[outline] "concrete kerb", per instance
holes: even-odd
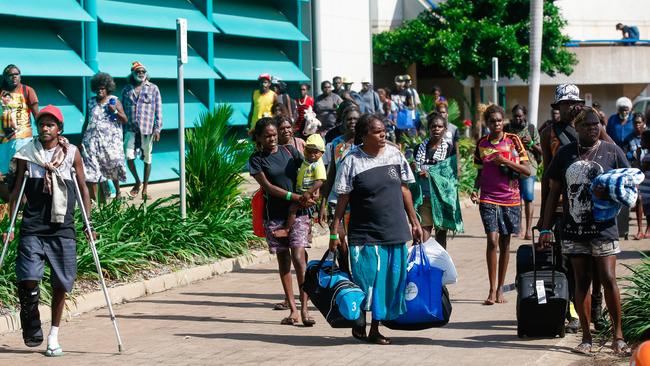
[[[119,304],[149,295],[184,286],[219,275],[230,272],[242,270],[253,265],[263,264],[272,261],[275,257],[265,250],[257,250],[238,257],[220,260],[209,264],[181,270],[149,279],[109,288],[109,293],[112,304]],[[99,290],[78,296],[74,300],[67,300],[64,315],[64,319],[70,319],[84,313],[106,307],[103,291]],[[19,313],[14,312],[0,316],[0,334],[17,331],[21,329]],[[40,305],[39,309],[42,322],[49,322],[51,318],[50,306]],[[325,237],[314,239],[314,247],[326,246]]]
[[[149,279],[109,288],[109,293],[112,304],[119,304],[149,295],[184,286],[222,274],[241,270],[254,265],[263,264],[272,261],[275,257],[265,250],[257,250],[238,257],[224,259],[208,264],[181,270]],[[106,306],[103,292],[99,290],[78,296],[73,300],[67,300],[64,315],[65,320]],[[0,316],[0,334],[17,331],[21,329],[19,313],[12,312]],[[41,316],[41,321],[45,323],[51,320],[50,306],[40,305],[39,309]],[[327,236],[321,236],[313,239],[312,248],[318,248],[328,246]],[[468,197],[460,201],[461,207],[466,208],[474,205]]]

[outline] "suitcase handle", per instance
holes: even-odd
[[[538,283],[537,282],[537,277],[536,256],[537,251],[535,247],[535,230],[539,231],[539,227],[535,226],[531,229],[532,235],[532,246],[533,260],[533,264],[534,284]],[[553,289],[555,287],[555,274],[556,268],[555,245],[551,245],[551,249],[552,271],[552,277],[551,275]]]
[[[331,287],[332,281],[333,281],[333,277],[334,269],[338,268],[337,263],[337,254],[338,250],[332,251],[328,250],[326,250],[323,256],[318,265],[317,270],[319,272],[330,253],[333,255],[331,271],[330,276],[330,280],[328,284],[328,288]]]

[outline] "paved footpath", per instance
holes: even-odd
[[[450,241],[450,252],[459,271],[459,282],[449,287],[453,305],[452,320],[446,327],[414,332],[384,330],[385,334],[393,338],[395,344],[388,346],[370,345],[353,340],[348,329],[331,329],[316,310],[311,311],[318,323],[313,328],[280,325],[280,320],[286,313],[272,310],[272,305],[282,299],[275,262],[257,266],[239,272],[226,274],[188,286],[150,296],[115,307],[125,346],[124,354],[118,354],[112,327],[104,309],[75,317],[62,324],[60,339],[67,356],[57,359],[46,359],[41,353],[45,348],[29,349],[23,345],[20,332],[0,336],[0,365],[229,365],[252,364],[287,365],[396,365],[593,365],[626,364],[624,360],[613,359],[607,347],[594,358],[583,357],[569,352],[579,342],[575,335],[569,335],[563,339],[520,339],[516,337],[515,290],[506,294],[507,303],[490,306],[481,305],[488,291],[484,254],[485,242],[477,208],[467,208],[464,214],[468,232]],[[632,263],[638,260],[637,249],[649,250],[649,240],[624,242],[621,263]],[[514,282],[515,250],[522,240],[515,239],[511,249],[510,266],[507,283]],[[312,259],[322,255],[324,242],[322,237],[318,247],[310,251]]]

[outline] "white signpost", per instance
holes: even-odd
[[[178,128],[179,142],[179,168],[180,178],[179,185],[180,207],[180,214],[183,221],[186,217],[186,201],[185,142],[184,100],[184,86],[183,65],[188,62],[187,39],[187,20],[183,18],[177,18],[176,22],[177,48],[178,61],[177,65],[178,103],[178,120],[179,124]]]

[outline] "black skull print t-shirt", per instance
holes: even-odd
[[[596,240],[601,241],[607,241],[618,240],[618,232],[615,218],[609,221],[596,223],[593,216],[593,203],[590,185],[594,178],[612,169],[630,167],[621,149],[614,144],[603,141],[599,141],[599,146],[595,147],[593,152],[586,152],[581,159],[578,155],[578,142],[571,143],[562,147],[554,157],[546,173],[548,178],[563,183],[563,238],[574,241]]]

